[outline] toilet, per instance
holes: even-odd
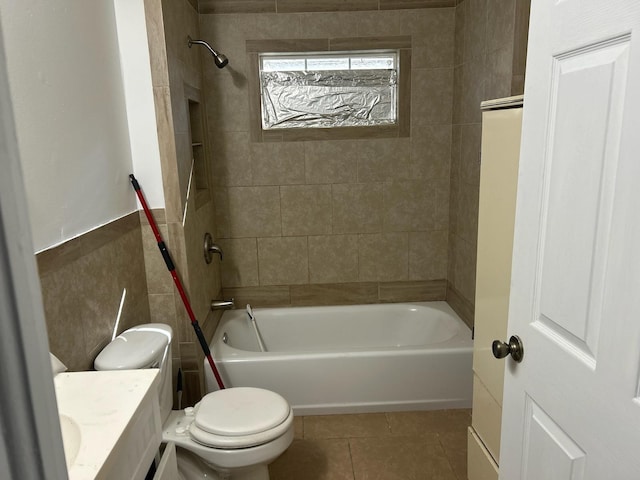
[[[159,396],[163,427],[163,442],[174,442],[177,448],[178,470],[184,480],[204,479],[223,480],[269,480],[268,465],[284,452],[293,440],[293,412],[287,401],[277,393],[264,389],[247,387],[229,388],[206,394],[198,404],[178,411],[172,410],[171,345],[173,332],[170,326],[163,324],[144,324],[125,331],[105,347],[96,358],[94,364],[96,370],[110,370],[152,368],[160,368]]]

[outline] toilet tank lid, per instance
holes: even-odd
[[[94,361],[95,370],[121,370],[147,368],[160,365],[167,346],[170,342],[172,337],[172,329],[166,324],[144,324],[129,329],[118,336],[103,349]]]

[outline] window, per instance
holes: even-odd
[[[262,125],[262,130],[302,128],[323,128],[396,125],[398,117],[398,50],[390,51],[343,52],[322,52],[294,54],[283,54],[263,53],[259,55],[260,94]]]

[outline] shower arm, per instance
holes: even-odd
[[[216,51],[206,42],[202,40],[193,40],[189,35],[188,40],[188,45],[190,49],[193,44],[201,45],[205,46],[211,53],[214,57],[215,56],[221,55]]]

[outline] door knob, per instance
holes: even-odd
[[[523,360],[524,350],[522,342],[519,337],[514,335],[510,337],[508,344],[499,340],[494,340],[492,344],[492,351],[495,358],[500,359],[504,358],[510,354],[515,362],[519,363]]]

